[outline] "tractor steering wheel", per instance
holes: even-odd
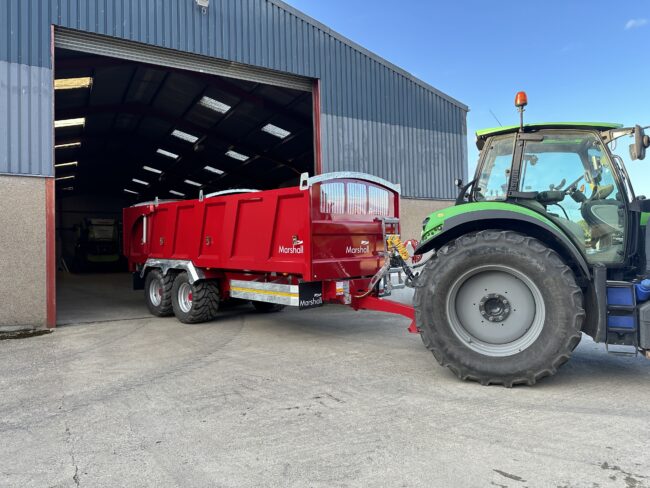
[[[578,189],[576,186],[581,180],[585,178],[585,174],[582,174],[581,176],[561,190],[559,190],[565,192],[565,194],[569,195]]]

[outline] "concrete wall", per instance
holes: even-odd
[[[0,214],[0,249],[2,253],[0,260],[0,331],[6,331],[45,327],[46,321],[46,179],[37,177],[5,176],[0,175],[0,192],[2,203],[2,210]]]
[[[431,213],[437,210],[451,206],[454,202],[450,200],[434,200],[416,199],[400,198],[400,218],[401,238],[403,242],[409,239],[415,239],[420,240],[422,228],[422,221]]]

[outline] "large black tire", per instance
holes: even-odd
[[[418,281],[414,299],[417,325],[424,343],[441,365],[450,368],[460,379],[477,381],[484,385],[499,384],[510,387],[516,384],[532,384],[544,377],[552,375],[567,360],[580,339],[580,332],[585,316],[582,291],[576,284],[574,273],[555,252],[536,239],[511,231],[488,230],[463,236],[443,246],[427,264]]]
[[[266,302],[252,301],[252,304],[257,312],[262,313],[270,313],[282,311],[285,307],[285,305],[270,303]]]
[[[174,314],[179,321],[188,324],[206,322],[215,319],[218,312],[220,299],[218,286],[215,281],[205,280],[198,281],[190,284],[188,276],[186,272],[182,272],[175,278],[172,290],[172,305]]]
[[[144,290],[146,304],[151,314],[160,317],[170,316],[173,312],[172,307],[172,288],[175,275],[170,271],[165,275],[158,269],[153,269],[148,272],[145,279]]]

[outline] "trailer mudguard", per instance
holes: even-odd
[[[539,239],[560,254],[579,274],[581,278],[590,279],[590,268],[584,255],[576,243],[572,241],[565,231],[547,217],[531,209],[518,205],[502,202],[474,202],[448,208],[432,213],[423,223],[422,241],[414,253],[421,254],[439,248],[448,242],[469,232],[474,232],[486,229],[498,229],[518,231]]]

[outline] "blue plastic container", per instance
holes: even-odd
[[[637,299],[638,301],[642,302],[646,301],[650,299],[650,279],[646,279],[636,285],[635,284]]]

